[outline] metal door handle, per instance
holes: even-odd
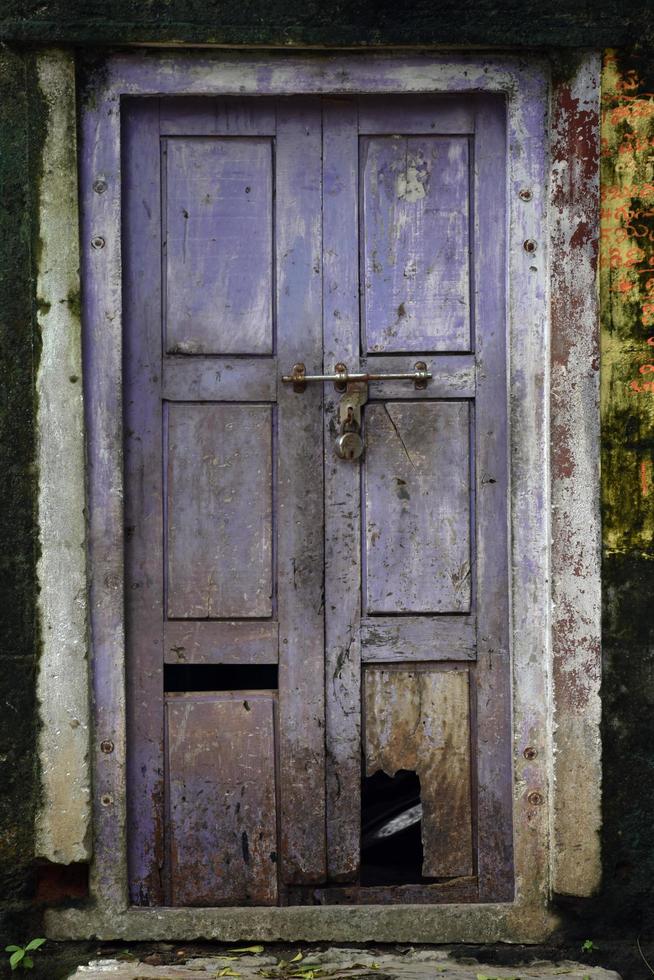
[[[405,372],[371,373],[350,373],[344,363],[335,364],[335,373],[327,374],[307,375],[305,365],[301,362],[293,365],[291,374],[282,376],[282,382],[293,384],[294,392],[303,393],[308,382],[325,382],[332,381],[336,390],[342,392],[346,390],[349,383],[356,382],[366,383],[375,381],[398,380],[413,380],[416,389],[424,389],[432,376],[425,362],[419,361],[415,363],[413,371]]]

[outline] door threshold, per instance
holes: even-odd
[[[559,919],[544,906],[516,902],[504,903],[439,905],[317,906],[227,908],[157,908],[97,909],[63,908],[48,910],[45,915],[45,934],[52,940],[76,940],[173,941],[210,940],[224,942],[247,941],[301,941],[447,943],[543,942],[559,926]]]

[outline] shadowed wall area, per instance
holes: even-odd
[[[654,787],[654,770],[651,750],[654,686],[652,671],[654,612],[652,604],[654,516],[654,240],[654,168],[651,161],[654,144],[654,62],[647,56],[629,58],[612,51],[606,55],[603,75],[601,252],[600,263],[602,318],[602,439],[604,624],[603,628],[604,882],[605,911],[618,929],[652,930],[650,894],[654,864],[648,826]]]

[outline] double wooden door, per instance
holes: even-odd
[[[491,96],[414,98],[150,99],[124,102],[123,178],[125,514],[128,725],[128,840],[131,900],[136,905],[212,905],[509,900],[513,895],[508,591],[506,325],[506,146],[503,102]],[[370,381],[360,423],[365,452],[359,460],[342,460],[333,449],[341,428],[339,393],[330,382],[308,384],[301,394],[281,380],[300,361],[309,373],[332,372],[336,364],[376,374],[410,371],[421,360],[433,376],[424,390],[402,380]]]

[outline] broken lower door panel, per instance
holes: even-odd
[[[420,791],[420,815],[422,851],[421,875],[426,878],[471,876],[473,872],[469,687],[468,670],[433,669],[426,665],[419,669],[404,665],[376,666],[369,665],[364,672],[364,744],[365,776],[369,778],[380,771],[393,778],[401,770],[413,772],[418,776]],[[389,820],[378,828],[377,837],[380,843],[391,828]]]
[[[130,895],[134,905],[365,902],[506,901],[513,896],[507,516],[505,107],[500,97],[296,99],[201,98],[126,100],[123,109],[124,398]],[[425,361],[433,378],[423,390],[404,380],[370,382],[362,415],[363,458],[347,462],[333,451],[341,420],[333,386],[309,383],[301,394],[280,381],[300,361],[312,375],[346,362],[350,371],[406,373]],[[398,853],[395,818],[406,826],[410,845],[398,865],[384,856]],[[370,843],[381,828],[389,847]]]

